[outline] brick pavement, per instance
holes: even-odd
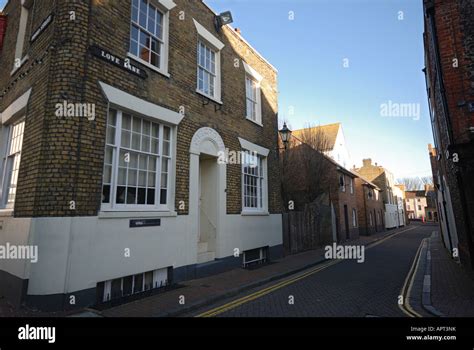
[[[432,264],[431,269],[431,297],[432,305],[445,316],[450,317],[474,317],[474,277],[463,269],[461,265],[452,259],[442,243],[440,233],[434,237],[430,238],[431,242],[431,260]]]
[[[101,314],[106,317],[150,317],[173,316],[191,312],[201,307],[238,294],[242,292],[303,270],[324,261],[324,248],[285,257],[270,264],[254,270],[236,269],[208,277],[182,283],[184,287],[121,305],[102,311]],[[402,228],[395,230],[386,231],[370,236],[363,236],[359,239],[348,242],[345,244],[361,244],[366,245],[407,228]],[[179,301],[183,295],[185,304],[181,305]]]

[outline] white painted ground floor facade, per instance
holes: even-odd
[[[26,260],[0,260],[0,270],[19,280],[27,282],[25,298],[32,300],[31,304],[39,306],[47,305],[55,308],[53,304],[67,296],[75,296],[76,305],[89,305],[95,302],[94,297],[98,283],[152,271],[170,268],[174,271],[175,282],[196,277],[195,271],[198,261],[198,237],[195,226],[191,224],[192,216],[177,216],[161,217],[161,225],[157,227],[129,228],[130,218],[84,217],[60,218],[42,218],[24,219],[2,217],[3,228],[0,238],[0,245],[38,246],[38,259],[36,263]],[[277,214],[264,217],[256,216],[224,215],[216,242],[215,257],[217,262],[233,256],[236,248],[241,252],[260,247],[271,247],[278,250],[282,243],[281,214]],[[243,258],[241,254],[239,260],[233,267],[237,267]]]
[[[189,150],[189,210],[187,215],[177,215],[175,207],[176,143],[178,129],[183,116],[178,113],[150,103],[104,83],[100,83],[104,95],[117,120],[121,117],[121,109],[161,126],[159,140],[163,139],[163,129],[168,128],[170,145],[167,173],[169,181],[164,195],[167,205],[146,210],[135,207],[130,210],[116,205],[120,183],[115,175],[110,182],[111,200],[103,204],[98,216],[78,217],[58,217],[14,218],[12,209],[0,211],[0,246],[34,246],[38,252],[37,263],[24,259],[0,259],[0,294],[19,303],[24,303],[46,310],[62,309],[68,307],[87,306],[110,301],[116,297],[134,295],[174,283],[207,275],[240,266],[247,261],[255,261],[282,256],[282,214],[270,214],[268,208],[267,158],[270,151],[243,138],[239,138],[242,149],[257,155],[261,182],[257,210],[243,206],[241,214],[227,215],[227,163],[217,162],[217,156],[227,148],[218,132],[210,127],[198,128],[193,136]],[[119,169],[121,160],[117,156],[110,166]],[[242,183],[246,174],[243,169]],[[118,148],[113,154],[123,151]],[[158,182],[156,188],[163,188]],[[120,131],[120,121],[116,127]]]

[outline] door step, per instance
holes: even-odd
[[[208,243],[206,242],[199,242],[198,245],[198,254],[204,253],[208,252]]]
[[[201,253],[198,253],[197,259],[197,263],[199,264],[215,260],[215,253],[213,252],[205,252]]]

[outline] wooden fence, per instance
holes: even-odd
[[[319,248],[333,242],[332,235],[331,211],[330,206],[312,203],[305,206],[303,211],[292,211],[283,214],[283,242],[285,255],[288,255]]]

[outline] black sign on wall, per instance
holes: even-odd
[[[130,220],[130,224],[129,227],[131,228],[148,227],[157,226],[161,226],[161,219],[143,219],[141,220]]]
[[[93,55],[105,61],[118,67],[142,78],[147,78],[147,73],[142,69],[132,64],[130,58],[123,59],[118,56],[111,53],[110,52],[95,45],[92,45],[89,50]]]
[[[40,35],[50,24],[53,20],[53,14],[50,14],[42,23],[33,33],[30,39],[30,42],[33,43]]]

